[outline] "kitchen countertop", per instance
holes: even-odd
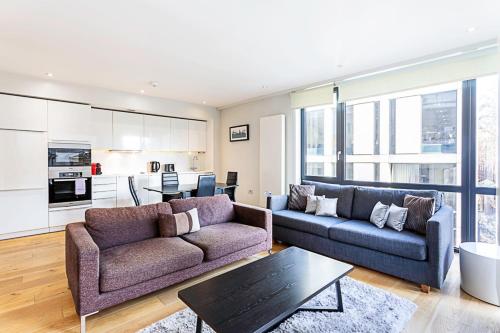
[[[156,173],[145,173],[147,172],[140,173],[142,172],[136,173],[112,173],[106,174],[106,173],[99,175],[94,175],[91,177],[115,177],[120,176],[141,175],[161,175],[163,171],[159,171]],[[196,171],[189,170],[185,171],[177,171],[178,174],[199,174],[210,173],[214,173],[214,171],[210,170],[204,170]]]

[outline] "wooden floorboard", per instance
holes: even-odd
[[[64,263],[64,232],[47,234],[0,241],[0,333],[13,332],[79,332],[79,319],[76,314],[70,292],[67,288]],[[461,291],[458,258],[456,257],[444,286],[441,290],[432,289],[430,294],[421,293],[419,285],[357,266],[350,276],[358,280],[408,298],[418,305],[418,309],[406,328],[406,332],[500,332],[500,308],[480,301]],[[265,252],[233,264],[190,280],[105,310],[88,318],[88,332],[103,332],[108,333],[134,332],[186,307],[177,298],[177,291],[192,284],[266,256]],[[284,245],[274,244],[274,252],[283,249]]]

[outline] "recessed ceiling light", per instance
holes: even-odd
[[[53,73],[49,72],[48,72],[44,74],[48,77],[53,77]]]
[[[145,93],[145,90],[140,90],[140,93],[143,94]]]
[[[205,106],[206,102],[207,101],[202,101],[202,105],[203,103]]]
[[[338,64],[337,67],[338,68],[343,68],[343,65],[342,64]]]
[[[475,31],[477,29],[474,27],[468,27],[467,30],[467,32],[471,33]]]
[[[158,83],[157,81],[151,81],[150,84],[151,86],[156,88],[159,84]]]

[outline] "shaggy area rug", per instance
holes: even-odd
[[[415,311],[417,307],[414,303],[404,298],[350,278],[346,277],[341,279],[342,295],[344,307],[344,312],[340,313],[324,312],[298,312],[289,318],[273,331],[273,333],[287,333],[294,332],[298,333],[329,332],[401,332]],[[140,331],[140,333],[176,333],[195,332],[196,316],[190,309],[184,309]],[[305,305],[311,306],[337,306],[335,286],[332,285]],[[203,333],[211,333],[215,332],[204,322],[203,327]]]

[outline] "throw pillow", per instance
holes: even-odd
[[[327,216],[338,217],[337,212],[337,204],[338,198],[332,198],[334,199],[326,198],[325,199],[317,200],[317,206],[315,215],[320,216]]]
[[[315,185],[298,185],[290,184],[290,194],[288,204],[288,209],[293,210],[305,211],[306,206],[307,202],[307,195],[314,195]]]
[[[374,207],[371,214],[370,218],[370,222],[374,224],[379,228],[383,228],[387,221],[389,213],[389,206],[384,204],[383,204],[379,201]]]
[[[307,202],[305,210],[305,213],[315,213],[317,208],[317,201],[325,199],[325,195],[319,196],[312,195],[308,195],[307,198]]]
[[[388,226],[398,231],[402,231],[405,223],[406,221],[408,209],[391,204],[390,208],[389,209],[388,218],[386,224]]]
[[[195,232],[200,230],[200,225],[198,215],[197,208],[194,208],[185,212],[174,214],[159,214],[159,228],[161,237],[173,237],[189,233]]]
[[[427,221],[431,218],[434,213],[435,207],[435,202],[434,198],[427,198],[410,195],[405,195],[403,207],[408,208],[408,212],[407,221],[404,226],[405,229],[411,230],[421,234],[426,234],[426,227]]]

